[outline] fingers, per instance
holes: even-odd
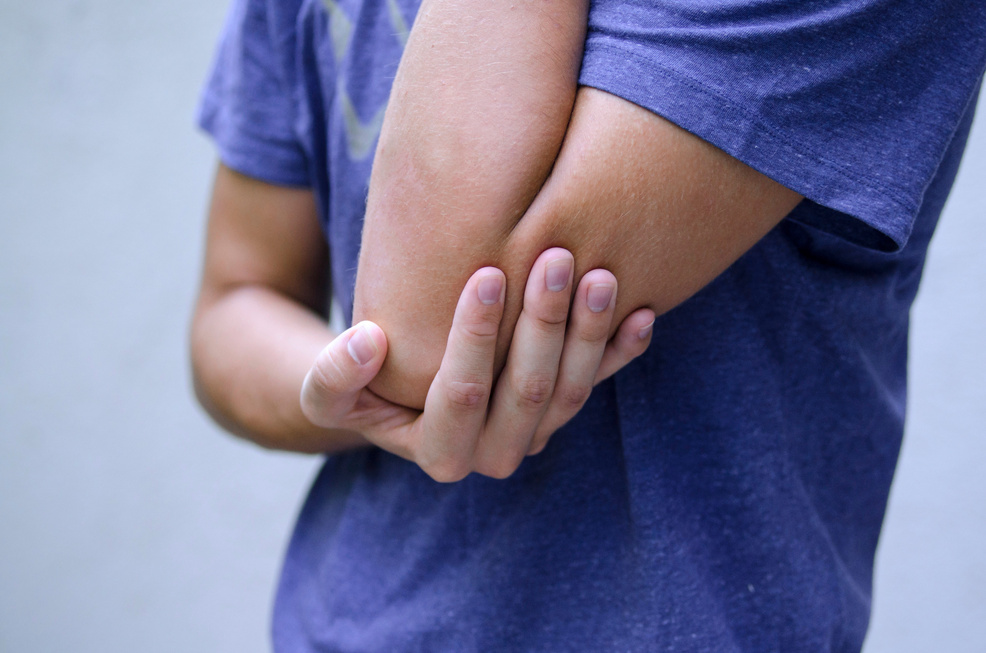
[[[376,324],[366,321],[355,325],[338,336],[320,352],[303,382],[300,399],[302,412],[317,427],[334,427],[351,410],[360,392],[380,370],[387,351],[386,336]]]
[[[565,339],[574,269],[574,259],[568,251],[553,247],[541,254],[532,267],[526,287],[522,312],[517,322],[504,369],[498,381],[485,431],[480,438],[476,454],[476,471],[500,479],[511,474],[527,454],[531,440],[553,396]]]
[[[440,481],[458,481],[471,471],[476,444],[485,422],[491,389],[496,340],[503,309],[506,281],[502,272],[494,268],[482,268],[469,279],[458,302],[441,367],[429,391],[412,447],[415,452],[415,460],[429,475]]]
[[[459,299],[441,368],[430,387],[423,414],[406,429],[398,429],[376,443],[417,463],[424,471],[438,481],[457,481],[473,471],[496,478],[505,478],[514,472],[526,455],[542,450],[552,433],[577,413],[587,399],[594,384],[610,376],[648,348],[654,316],[653,310],[639,309],[626,318],[613,338],[607,341],[615,311],[617,280],[607,270],[592,270],[581,279],[570,311],[574,264],[571,253],[557,247],[544,252],[533,265],[525,290],[524,305],[513,334],[506,365],[493,391],[492,386],[496,341],[502,316],[506,281],[499,269],[483,267],[470,278]]]
[[[573,302],[555,389],[552,399],[530,445],[528,453],[537,453],[545,446],[551,434],[569,420],[580,410],[591,393],[600,363],[604,355],[616,305],[617,283],[615,276],[607,270],[597,269],[586,273],[581,280]]]
[[[655,313],[651,309],[643,308],[635,311],[625,318],[616,334],[607,345],[594,380],[594,384],[598,384],[621,369],[637,357],[644,353],[649,346],[652,338]]]

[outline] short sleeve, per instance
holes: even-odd
[[[294,186],[309,186],[311,182],[307,157],[295,130],[297,111],[290,64],[293,60],[294,26],[292,22],[282,26],[275,24],[283,14],[270,10],[265,0],[233,0],[210,74],[203,92],[198,111],[198,125],[213,138],[223,164],[246,175],[276,184]]]
[[[880,234],[881,249],[894,250],[905,245],[927,189],[976,90],[986,64],[986,4],[979,0],[808,0],[592,0],[581,82],[622,97],[665,117],[818,204],[852,216]],[[860,227],[850,227],[845,234],[834,224],[831,231],[854,241]]]

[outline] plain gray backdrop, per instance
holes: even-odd
[[[0,0],[0,653],[260,652],[267,650],[270,606],[277,572],[295,513],[318,462],[313,458],[266,452],[223,435],[193,402],[186,356],[186,331],[202,254],[203,220],[215,154],[193,125],[194,106],[225,11],[224,1],[180,0],[165,4],[106,0]],[[986,353],[986,260],[986,111],[981,110],[960,177],[935,240],[913,319],[911,396],[907,435],[878,559],[874,619],[866,653],[986,650]]]

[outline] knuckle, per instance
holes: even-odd
[[[494,459],[485,462],[481,468],[477,468],[477,472],[483,475],[499,480],[503,480],[509,478],[519,467],[523,457],[518,458],[511,456],[499,456]]]
[[[445,385],[446,394],[449,401],[454,405],[463,408],[474,408],[483,404],[490,393],[490,389],[489,384],[482,382],[458,381],[450,381]]]
[[[536,328],[540,331],[552,334],[564,331],[568,321],[568,307],[567,302],[557,307],[551,307],[534,315],[534,321]]]
[[[513,384],[517,398],[522,407],[535,408],[540,408],[551,398],[554,387],[554,376],[542,373],[530,373],[514,379]]]
[[[579,328],[576,334],[579,340],[591,345],[603,345],[609,340],[609,334],[610,320],[598,319],[600,320],[590,320]]]
[[[446,457],[420,464],[420,466],[427,475],[437,482],[442,483],[452,483],[457,482],[463,479],[470,473],[470,469],[459,461]]]
[[[587,384],[566,384],[556,391],[556,396],[561,403],[563,408],[569,410],[578,410],[583,406],[590,396],[592,391],[592,386]]]
[[[324,353],[317,357],[311,369],[309,378],[313,390],[318,394],[333,394],[339,392],[344,376],[342,371],[331,355]]]
[[[468,337],[479,340],[488,340],[497,336],[499,324],[498,316],[489,311],[478,314],[467,316],[462,319],[460,323],[461,331]]]

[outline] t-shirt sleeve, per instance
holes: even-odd
[[[923,197],[978,86],[986,61],[986,4],[980,0],[820,0],[800,2],[785,0],[593,0],[580,83],[618,95],[669,119],[810,200],[862,221],[859,227],[832,225],[832,233],[881,249],[896,250],[906,243]],[[860,227],[877,232],[878,238],[861,236]]]
[[[311,182],[308,159],[296,133],[297,105],[290,74],[293,24],[283,27],[276,25],[278,15],[262,0],[234,0],[229,12],[211,72],[204,88],[198,111],[198,125],[214,139],[223,163],[240,173],[275,184],[294,186],[309,186]]]

